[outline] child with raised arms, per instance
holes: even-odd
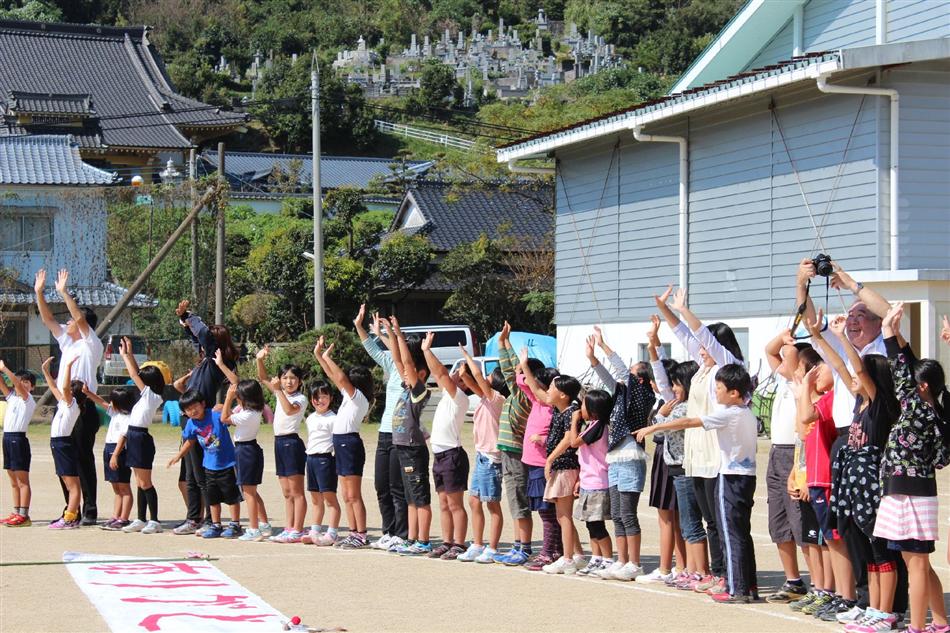
[[[32,525],[29,513],[31,498],[31,489],[29,475],[31,463],[31,450],[29,441],[26,433],[36,406],[32,393],[36,383],[35,377],[31,372],[25,371],[12,372],[0,359],[0,370],[10,382],[9,388],[4,380],[0,377],[0,389],[7,402],[3,420],[3,467],[8,473],[12,489],[13,508],[11,514],[2,520],[2,524],[12,527],[28,527]]]
[[[332,389],[326,381],[319,380],[310,385],[310,402],[315,411],[306,418],[306,424],[308,431],[307,450],[307,488],[310,494],[313,516],[313,523],[308,534],[304,538],[302,542],[322,546],[333,546],[337,540],[341,511],[337,495],[338,479],[333,451],[333,427],[336,415],[331,408],[333,397]],[[329,513],[329,518],[324,526],[324,516]]]
[[[345,371],[338,366],[331,357],[334,345],[325,346],[324,338],[320,337],[314,349],[314,355],[328,379],[336,386],[341,395],[341,402],[333,422],[333,447],[337,475],[341,481],[349,528],[348,536],[333,545],[338,548],[350,550],[359,549],[368,546],[366,516],[366,510],[362,495],[361,485],[366,456],[365,447],[359,433],[360,426],[368,414],[374,398],[372,375],[367,367],[356,365]]]
[[[132,386],[120,386],[111,390],[108,401],[86,389],[85,394],[87,398],[106,410],[109,420],[103,451],[103,466],[104,480],[111,485],[114,493],[114,506],[112,518],[99,527],[104,530],[112,531],[141,532],[147,523],[143,520],[133,523],[129,520],[133,502],[133,498],[130,485],[132,472],[127,463],[127,451],[123,450],[119,446],[129,424],[132,410],[136,403],[137,395]],[[145,518],[145,508],[140,499],[139,508],[141,516]]]
[[[54,359],[51,357],[42,363],[42,370],[49,389],[58,402],[51,426],[51,436],[50,445],[53,457],[56,475],[60,478],[68,493],[68,501],[63,516],[49,525],[49,529],[76,529],[80,527],[79,515],[81,492],[79,477],[78,453],[71,434],[80,414],[80,410],[86,400],[83,383],[71,380],[71,371],[78,358],[74,357],[62,368],[61,389],[50,375],[50,366]]]
[[[234,427],[235,461],[236,483],[240,488],[247,505],[248,517],[248,527],[237,539],[244,541],[263,541],[271,531],[264,502],[257,488],[262,483],[264,462],[263,450],[257,441],[257,437],[262,420],[265,403],[263,389],[256,380],[237,380],[237,376],[230,372],[226,372],[230,382],[221,413],[221,423]],[[222,537],[231,537],[227,528]],[[232,408],[236,400],[240,408]]]
[[[306,459],[305,446],[299,434],[300,424],[304,417],[307,407],[307,397],[301,393],[303,370],[295,365],[288,364],[281,367],[274,379],[268,377],[264,362],[270,352],[269,347],[265,346],[256,355],[258,378],[276,397],[277,403],[273,425],[275,440],[275,464],[281,490],[285,500],[285,526],[282,532],[269,538],[272,543],[297,543],[301,541],[306,513],[306,499],[304,495],[304,479]]]
[[[500,368],[496,367],[487,380],[481,369],[464,347],[460,344],[459,348],[466,362],[459,371],[463,383],[480,399],[473,416],[476,463],[471,479],[469,503],[472,515],[473,541],[467,550],[456,559],[465,562],[492,563],[496,554],[503,525],[501,505],[502,478],[501,459],[497,446],[500,416],[503,404],[509,392]],[[482,505],[486,505],[491,518],[490,536],[486,547],[484,536],[485,528],[485,516]]]

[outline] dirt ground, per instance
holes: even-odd
[[[199,539],[193,536],[122,534],[91,528],[57,532],[46,530],[46,523],[60,514],[62,500],[48,447],[49,425],[32,425],[29,433],[33,448],[33,528],[20,529],[0,528],[0,562],[60,560],[64,551],[150,557],[179,556],[192,549],[218,558],[214,565],[288,616],[298,615],[311,626],[344,627],[350,631],[470,632],[479,631],[690,631],[768,632],[842,630],[839,626],[795,614],[786,606],[763,603],[747,606],[719,605],[702,596],[654,585],[548,575],[496,565],[482,565],[400,557],[371,550],[349,552],[309,546]],[[107,630],[106,625],[62,565],[0,567],[0,631],[86,632]],[[167,530],[184,517],[184,506],[177,487],[177,467],[167,470],[163,466],[178,448],[177,429],[156,424],[153,428],[157,446],[155,481],[160,496],[160,515]],[[768,593],[784,580],[776,553],[768,538],[764,475],[769,443],[761,441],[758,456],[759,475],[753,526],[761,592]],[[283,505],[273,466],[271,428],[263,428],[259,439],[265,450],[265,480],[260,489],[275,527],[283,524]],[[379,536],[379,519],[372,479],[372,464],[377,426],[365,425],[362,434],[370,457],[362,487],[372,536]],[[643,565],[649,570],[657,565],[658,534],[655,511],[647,506],[645,495],[639,506],[643,533]],[[946,559],[947,540],[941,540],[931,560],[950,592],[950,571]],[[941,534],[945,537],[950,499],[950,474],[941,473]],[[100,480],[98,491],[100,518],[108,518],[112,505],[111,489]],[[9,513],[10,490],[5,477],[0,489],[0,511]],[[101,474],[101,446],[106,430],[99,430],[96,462]],[[511,524],[506,513],[503,542],[512,539]],[[466,445],[472,453],[471,424],[465,425]],[[432,535],[439,536],[439,513],[435,510]],[[534,538],[540,541],[540,523],[536,520]],[[579,526],[586,545],[586,530]]]

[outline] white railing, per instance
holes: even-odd
[[[374,120],[376,129],[385,133],[389,133],[422,140],[439,144],[448,147],[464,150],[471,150],[475,145],[474,141],[453,136],[435,131],[416,128],[401,124],[394,123],[381,120]]]

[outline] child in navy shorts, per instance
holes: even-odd
[[[183,443],[179,451],[168,463],[169,468],[180,460],[198,443],[203,449],[202,464],[206,480],[207,500],[210,507],[212,525],[201,534],[205,538],[236,538],[240,536],[240,506],[241,496],[236,483],[234,446],[227,426],[221,422],[220,414],[207,406],[204,396],[196,389],[190,389],[181,396],[180,403],[183,412],[188,416],[189,420],[182,432]],[[221,525],[221,503],[229,505],[231,521],[226,528]]]
[[[329,385],[323,381],[317,381],[310,386],[310,402],[315,410],[305,421],[308,429],[307,454],[307,488],[310,493],[313,510],[313,523],[308,534],[303,539],[304,543],[326,546],[335,545],[341,513],[337,495],[338,478],[333,450],[333,426],[337,415],[330,409],[334,395]],[[329,510],[328,526],[324,526],[324,519],[327,509]]]
[[[79,416],[80,409],[85,404],[84,385],[80,382],[71,380],[72,365],[79,359],[74,358],[62,370],[65,374],[61,391],[50,373],[50,365],[54,359],[50,357],[42,364],[42,370],[50,391],[58,402],[51,426],[51,436],[50,445],[54,460],[55,471],[62,481],[68,493],[67,506],[62,517],[50,524],[49,529],[77,529],[79,525],[79,513],[81,492],[79,476],[78,452],[71,435]]]
[[[12,489],[13,510],[11,514],[0,522],[10,527],[28,527],[32,524],[29,515],[29,507],[31,500],[31,490],[29,478],[31,459],[31,449],[26,433],[36,405],[31,393],[35,386],[36,379],[31,372],[23,371],[12,373],[0,359],[0,370],[11,382],[10,388],[0,377],[0,389],[7,402],[3,420],[3,467],[8,472]]]
[[[257,489],[262,482],[264,461],[263,450],[257,442],[257,437],[262,419],[265,401],[262,388],[256,380],[242,380],[229,385],[221,415],[221,420],[224,424],[235,427],[234,434],[236,469],[236,483],[240,487],[247,504],[248,512],[249,526],[238,539],[244,541],[262,541],[272,534],[263,500]],[[236,399],[241,409],[231,409]]]
[[[107,401],[87,389],[86,396],[96,404],[105,409],[110,419],[103,449],[103,468],[104,480],[111,484],[114,494],[114,507],[112,517],[99,527],[104,530],[113,531],[123,530],[127,532],[140,531],[146,525],[144,521],[133,530],[126,530],[131,524],[129,519],[133,503],[130,483],[131,479],[131,469],[127,463],[127,452],[119,447],[119,441],[128,426],[131,412],[136,400],[135,392],[132,387],[122,386],[113,389]]]

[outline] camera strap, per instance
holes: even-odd
[[[811,279],[808,279],[805,292],[805,300],[799,306],[797,310],[790,329],[793,337],[797,340],[802,340],[811,338],[810,333],[803,336],[796,336],[795,333],[804,318],[808,300],[810,293]],[[830,278],[826,276],[826,296],[824,314],[828,315],[828,307],[830,292]],[[827,318],[820,331],[824,333],[828,328]]]

